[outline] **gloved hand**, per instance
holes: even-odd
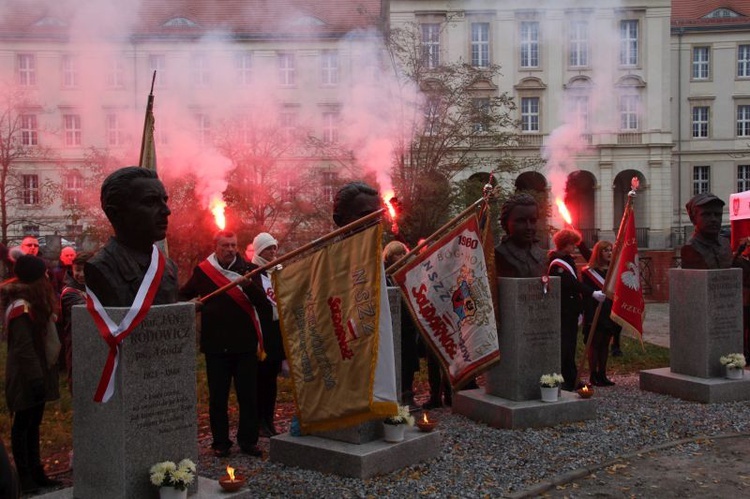
[[[45,401],[46,392],[43,378],[42,379],[31,380],[30,386],[31,390],[32,398],[35,403],[40,403]]]
[[[605,293],[599,290],[597,290],[592,293],[592,297],[599,303],[603,302],[607,298],[606,297]]]

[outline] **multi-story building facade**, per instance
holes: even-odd
[[[359,123],[345,120],[352,100],[374,94],[373,88],[353,84],[359,77],[378,87],[378,72],[386,71],[372,46],[359,44],[387,24],[396,27],[412,24],[420,30],[425,57],[435,66],[444,61],[463,61],[477,68],[500,64],[501,73],[484,91],[509,92],[515,99],[520,138],[512,153],[521,156],[545,155],[548,167],[501,178],[507,185],[537,189],[565,198],[574,215],[574,224],[591,236],[613,239],[633,176],[641,181],[635,207],[641,247],[668,248],[680,243],[689,224],[683,206],[694,193],[709,190],[727,200],[730,193],[750,188],[750,156],[746,156],[750,126],[750,8],[747,1],[643,0],[553,2],[546,0],[369,0],[356,2],[287,0],[273,5],[248,1],[220,2],[210,7],[197,0],[172,0],[145,4],[136,12],[75,12],[75,1],[63,2],[67,8],[46,8],[8,1],[0,21],[0,79],[24,91],[16,133],[21,145],[44,153],[17,159],[19,194],[8,206],[18,223],[10,228],[11,238],[32,231],[75,236],[86,225],[71,208],[88,185],[84,164],[92,147],[136,161],[145,102],[154,69],[159,171],[197,173],[208,181],[229,169],[231,162],[217,144],[231,132],[250,135],[252,126],[229,118],[242,114],[291,136],[300,129],[331,145],[358,128],[366,130],[379,108],[359,106],[371,114]],[[330,197],[341,163],[324,155],[318,161],[320,183],[311,189]],[[53,201],[44,197],[50,183],[59,186]]]

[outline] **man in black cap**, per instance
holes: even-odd
[[[686,205],[686,209],[691,221],[695,227],[693,235],[681,249],[682,269],[723,269],[730,268],[733,256],[728,238],[720,236],[724,203],[721,199],[711,193],[702,193],[694,196]]]

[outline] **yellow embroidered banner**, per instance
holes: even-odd
[[[396,412],[396,386],[390,314],[384,282],[385,277],[380,257],[382,227],[378,224],[344,239],[329,244],[273,273],[273,285],[276,296],[284,344],[289,363],[298,415],[303,432],[327,430],[348,426]]]

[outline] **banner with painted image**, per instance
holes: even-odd
[[[394,273],[393,277],[399,286],[423,338],[439,359],[449,377],[451,385],[455,388],[459,388],[498,361],[500,357],[495,316],[486,263],[476,215],[472,214],[423,251],[418,257]]]
[[[390,312],[385,285],[385,276],[380,256],[382,227],[378,224],[348,237],[323,246],[307,256],[286,265],[272,274],[285,350],[289,364],[297,412],[303,432],[330,430],[397,413],[395,370]]]

